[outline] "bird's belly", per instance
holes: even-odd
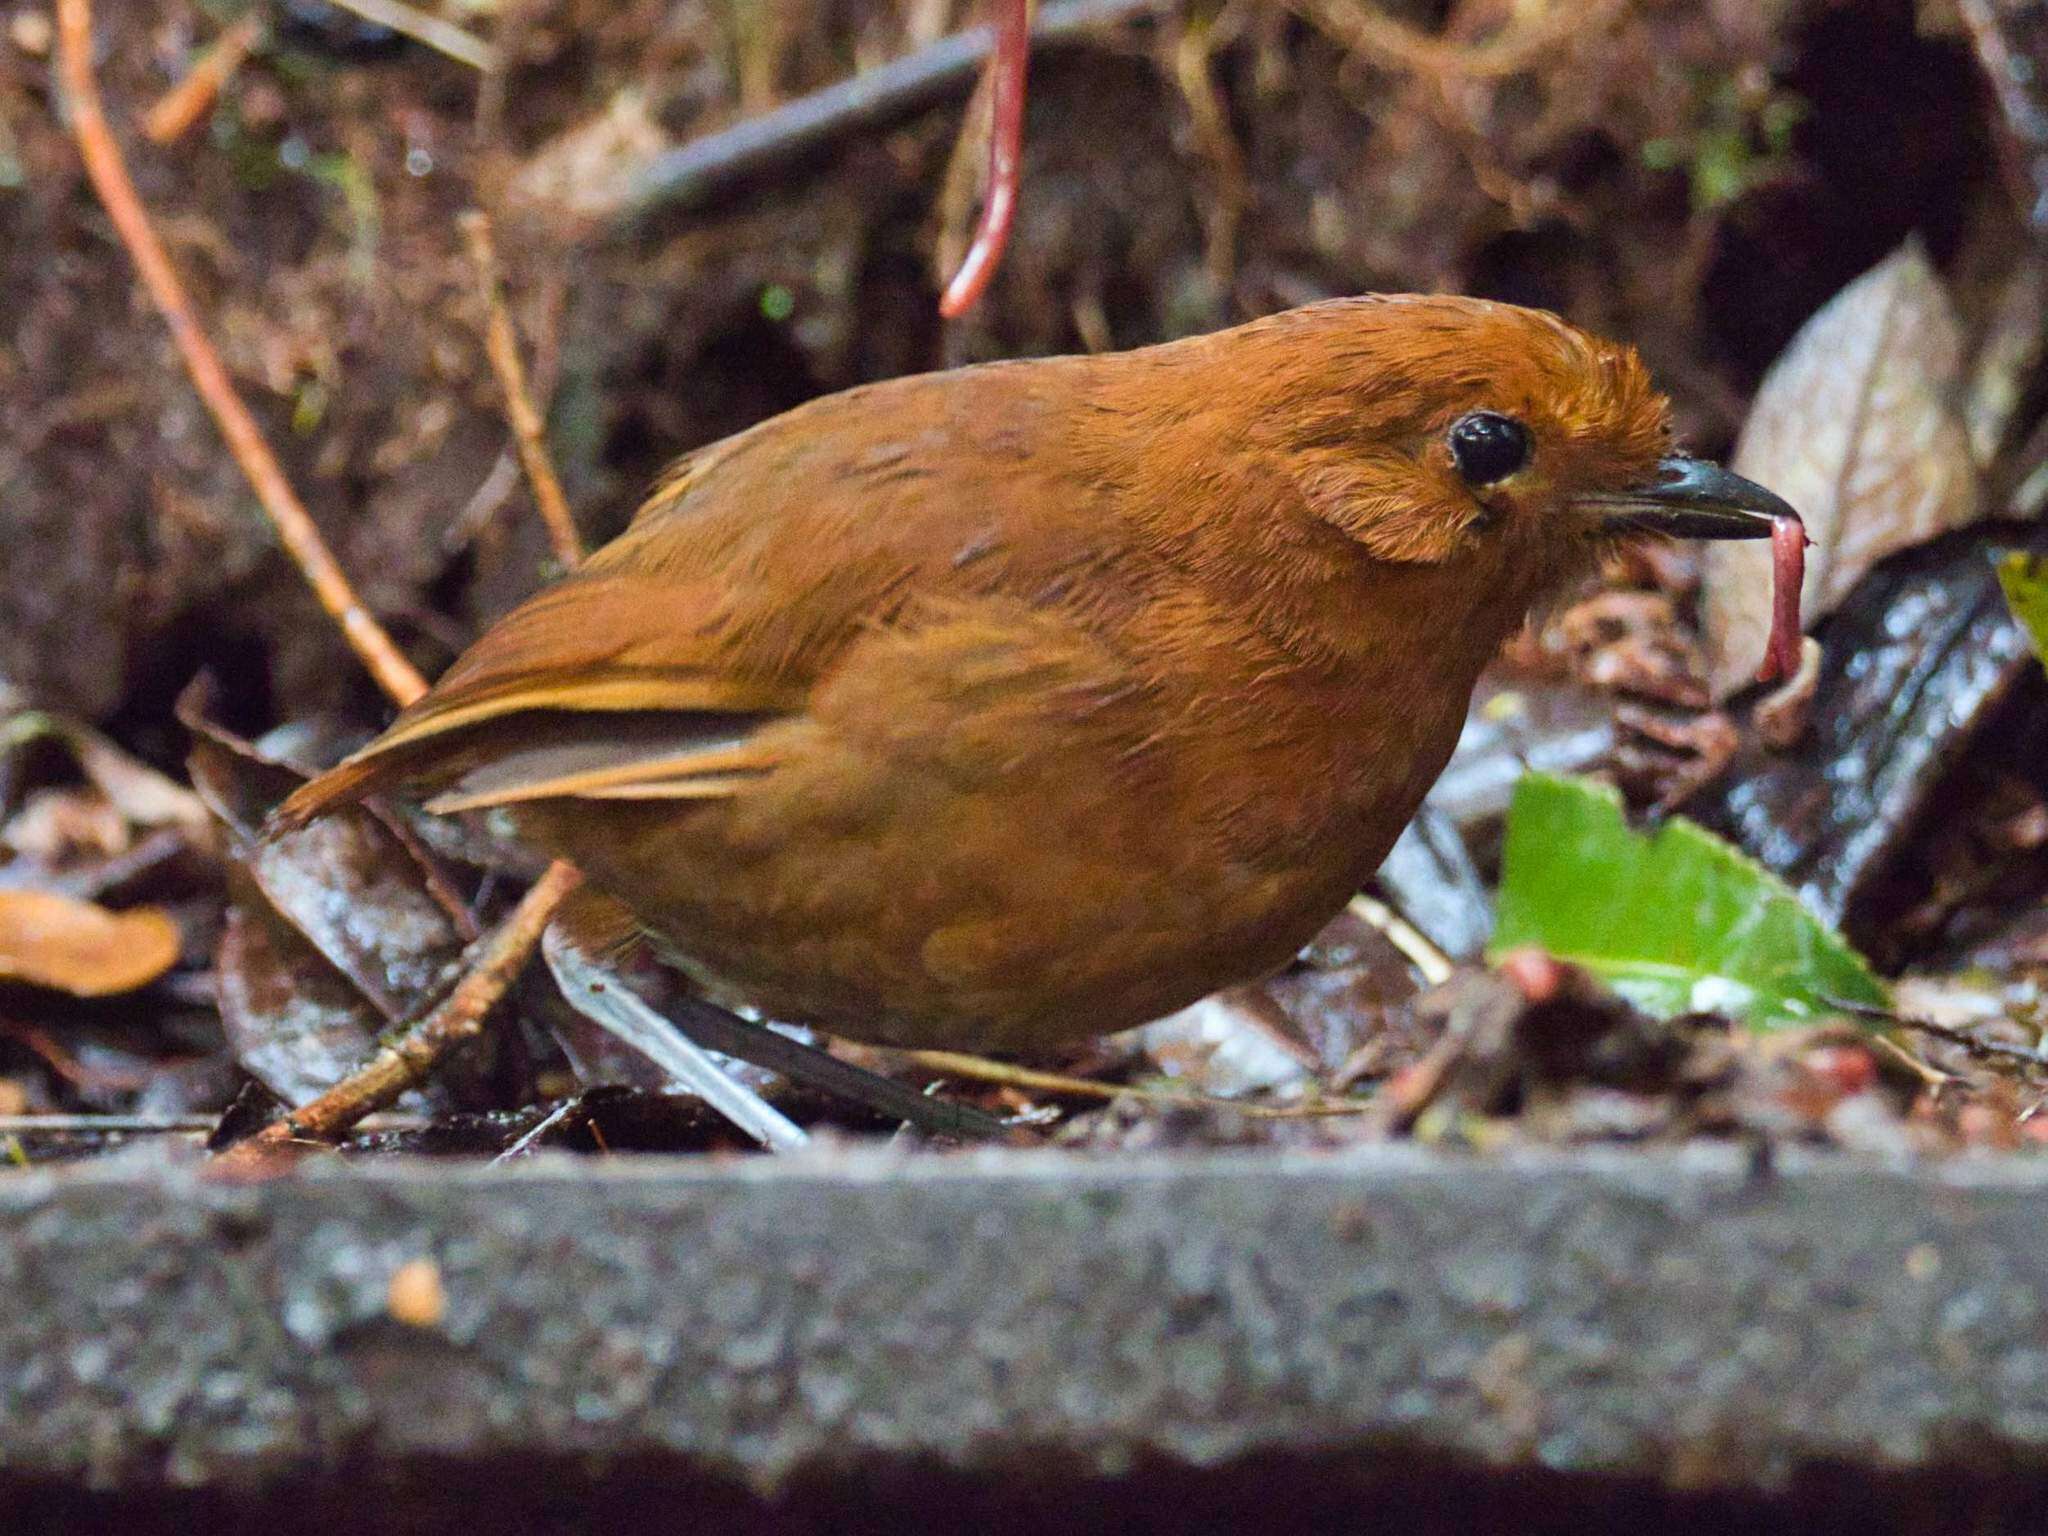
[[[1143,795],[1120,798],[1082,764],[1065,772],[1012,775],[1000,788],[963,789],[912,777],[879,793],[833,798],[792,786],[786,795],[692,803],[582,802],[565,815],[542,803],[523,814],[528,831],[634,910],[677,962],[714,996],[875,1044],[1020,1051],[1131,1027],[1283,965],[1350,896],[1398,831],[1405,809],[1384,832],[1353,823],[1331,829],[1286,858],[1250,858]]]

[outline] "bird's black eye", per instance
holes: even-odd
[[[1459,474],[1471,486],[1487,486],[1504,479],[1522,469],[1529,461],[1532,445],[1528,429],[1513,418],[1493,412],[1473,412],[1452,423],[1446,441]]]

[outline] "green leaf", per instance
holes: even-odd
[[[2037,655],[2048,661],[2048,557],[2016,552],[2003,556],[1998,563],[1998,573],[2008,604],[2030,636]]]
[[[1887,1008],[1888,993],[1855,950],[1804,908],[1786,884],[1739,851],[1685,818],[1673,818],[1652,836],[1628,828],[1619,796],[1604,785],[1532,773],[1519,781],[1509,810],[1498,921],[1492,954],[1530,945],[1587,968],[1644,1010],[1665,1017],[1696,1011],[1717,1011],[1763,1027],[1808,1021],[1838,1012],[1830,1000]]]

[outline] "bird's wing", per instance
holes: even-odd
[[[367,747],[298,791],[278,811],[284,824],[296,824],[344,802],[405,787],[432,790],[431,809],[451,811],[565,796],[688,798],[723,794],[773,765],[755,743],[760,726],[803,709],[813,673],[810,657],[791,657],[782,668],[754,665],[746,647],[732,645],[715,618],[721,605],[702,583],[601,568],[548,588],[489,630],[438,683]]]
[[[469,809],[543,798],[692,798],[726,795],[775,766],[761,727],[804,710],[813,686],[859,633],[890,622],[911,599],[986,589],[986,583],[1054,581],[1078,542],[1065,530],[1044,527],[1046,506],[1083,516],[1081,481],[1063,448],[1058,379],[1033,370],[977,370],[978,378],[908,379],[820,401],[696,455],[659,487],[628,531],[575,574],[506,615],[373,743],[287,800],[278,817],[290,825],[367,794],[423,787],[437,810]],[[1002,420],[1009,451],[987,452],[985,421]]]

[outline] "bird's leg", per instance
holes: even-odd
[[[784,1075],[807,1086],[906,1121],[922,1132],[973,1140],[1009,1140],[1015,1133],[999,1119],[970,1106],[928,1095],[900,1081],[867,1070],[700,998],[687,998],[676,1005],[676,1026],[705,1048]]]
[[[629,989],[614,970],[585,953],[561,924],[550,925],[542,941],[543,954],[569,1006],[662,1069],[676,1087],[695,1094],[754,1139],[775,1152],[791,1151],[808,1143],[807,1134],[755,1092],[723,1071],[695,1042]]]
[[[805,1134],[772,1106],[727,1074],[705,1052],[710,1051],[783,1075],[812,1088],[905,1121],[926,1133],[976,1140],[1004,1140],[1011,1133],[999,1119],[967,1106],[927,1096],[907,1084],[870,1072],[698,997],[669,1001],[667,1012],[656,1010],[628,987],[617,966],[593,957],[559,924],[550,927],[542,948],[569,1006],[666,1071],[677,1085],[701,1097],[763,1144],[780,1151],[802,1143]]]

